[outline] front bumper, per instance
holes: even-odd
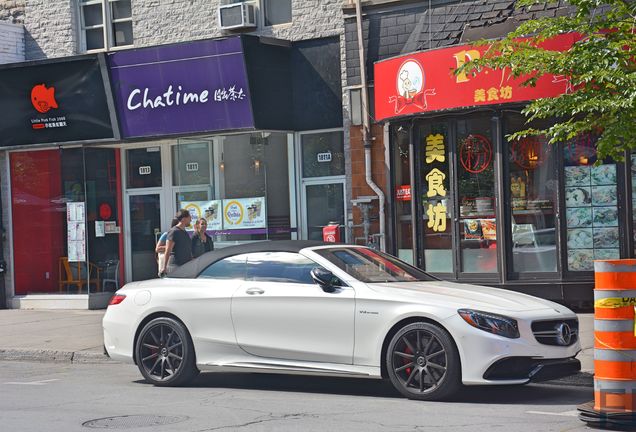
[[[564,376],[577,371],[578,364],[571,363],[565,367],[565,372],[556,366],[547,367],[552,363],[574,358],[581,349],[579,341],[567,346],[556,346],[539,343],[532,332],[531,323],[535,321],[550,319],[554,319],[554,314],[532,312],[523,317],[516,316],[519,325],[520,337],[513,339],[498,336],[470,326],[458,315],[449,318],[444,323],[456,342],[460,356],[462,371],[462,382],[466,385],[488,385],[521,384],[528,383],[533,376],[545,369],[537,378],[547,377],[549,372]],[[497,367],[498,375],[489,373],[498,362],[513,358],[525,358],[530,360],[522,360],[511,369],[517,373],[506,375],[502,373],[506,368]],[[533,371],[538,365],[543,365],[538,371]]]
[[[546,359],[527,357],[507,357],[497,361],[489,367],[482,377],[486,380],[493,381],[527,380],[525,381],[539,382],[546,381],[572,375],[580,371],[581,367],[580,361],[574,357],[561,359]]]

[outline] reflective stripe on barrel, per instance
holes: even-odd
[[[620,351],[614,350],[594,349],[595,377],[600,379],[621,380],[636,380],[636,350],[628,350]]]
[[[632,382],[599,379],[595,378],[594,383],[595,405],[595,409],[605,412],[617,412],[636,411],[636,384]]]
[[[595,376],[595,409],[605,412],[623,412],[636,411],[636,338],[635,317],[636,295],[636,259],[616,260],[594,261],[595,273],[595,321],[594,325],[595,335],[594,354]]]

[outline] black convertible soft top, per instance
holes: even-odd
[[[246,253],[269,252],[289,252],[296,253],[305,248],[312,247],[330,245],[336,245],[333,243],[327,243],[319,241],[301,240],[286,240],[282,241],[261,241],[221,248],[204,254],[197,258],[179,267],[168,276],[171,278],[195,278],[206,268],[213,263],[225,258]]]

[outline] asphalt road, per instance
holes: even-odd
[[[38,431],[91,431],[90,426],[107,426],[115,430],[148,431],[331,431],[507,431],[578,431],[588,429],[576,418],[576,406],[593,398],[591,387],[533,385],[518,387],[490,387],[468,388],[456,400],[449,402],[417,402],[402,398],[386,383],[374,380],[249,374],[201,374],[189,388],[157,388],[143,382],[135,366],[114,364],[27,363],[6,361],[0,363],[0,430],[9,432]],[[86,423],[94,420],[118,416],[128,417]],[[160,426],[155,422],[172,422]],[[136,426],[123,429],[114,426]]]

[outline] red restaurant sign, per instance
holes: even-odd
[[[571,91],[568,79],[564,76],[542,76],[538,81],[536,87],[524,87],[520,85],[524,80],[522,78],[512,79],[509,70],[486,70],[474,76],[463,74],[454,75],[453,71],[472,59],[480,58],[487,48],[467,45],[457,45],[451,47],[419,52],[375,63],[375,103],[377,120],[406,115],[432,111],[506,103],[527,101],[547,97],[552,97]],[[560,51],[568,50],[580,36],[573,34],[563,34],[541,44],[545,49]]]

